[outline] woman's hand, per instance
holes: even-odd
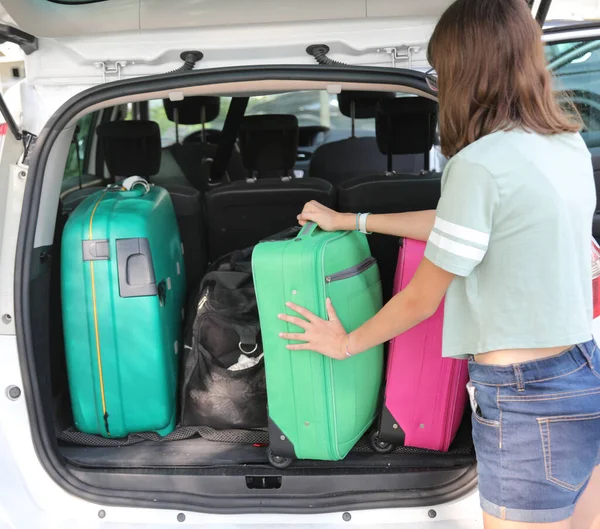
[[[280,337],[284,339],[305,342],[300,344],[288,344],[286,348],[292,350],[308,350],[316,352],[334,359],[341,360],[348,358],[346,352],[347,334],[336,314],[329,297],[326,302],[328,320],[322,319],[303,308],[291,302],[285,304],[304,318],[283,314],[278,315],[279,319],[300,327],[305,332],[295,333],[280,333]]]
[[[305,204],[302,213],[297,216],[299,224],[303,226],[310,221],[315,222],[322,230],[327,231],[350,230],[354,229],[355,214],[343,214],[335,211],[313,200]]]

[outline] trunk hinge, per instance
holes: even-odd
[[[105,83],[107,82],[107,76],[116,76],[116,80],[121,80],[121,70],[129,63],[126,61],[118,60],[111,63],[108,61],[102,61],[94,63],[94,65],[102,70],[102,82]]]
[[[417,53],[421,50],[421,46],[411,45],[405,45],[397,47],[387,47],[376,50],[379,52],[384,52],[388,54],[391,59],[391,64],[392,68],[396,68],[396,62],[399,61],[408,62],[408,68],[412,70],[413,55]]]
[[[30,158],[37,139],[36,135],[25,130],[21,131],[18,126],[7,105],[1,93],[0,94],[0,112],[4,118],[8,128],[13,135],[18,141],[22,141],[24,150],[23,159],[22,163],[25,165],[29,165]]]

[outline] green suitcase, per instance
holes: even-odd
[[[346,331],[353,330],[371,318],[382,306],[381,284],[376,260],[371,256],[366,236],[357,232],[324,232],[313,223],[308,223],[295,238],[284,241],[268,241],[258,244],[253,253],[252,264],[265,358],[269,419],[269,459],[274,466],[285,468],[293,459],[342,460],[368,429],[376,415],[383,372],[383,345],[339,362],[311,351],[290,351],[285,348],[286,342],[278,336],[280,332],[303,332],[295,326],[279,320],[278,313],[291,312],[285,305],[285,301],[293,301],[321,317],[326,317],[325,301],[329,296]]]
[[[173,430],[176,414],[177,376],[185,293],[185,276],[182,251],[176,218],[169,195],[163,188],[145,185],[126,191],[116,186],[92,194],[76,208],[69,218],[63,234],[61,276],[64,332],[68,375],[75,426],[82,432],[110,437],[123,437],[132,432],[155,431],[163,436]]]

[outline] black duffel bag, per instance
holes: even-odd
[[[182,362],[181,385],[181,426],[208,426],[218,429],[254,429],[267,427],[267,398],[263,354],[257,305],[252,276],[251,258],[253,247],[225,255],[213,264],[203,279],[193,305],[188,313]],[[294,237],[299,229],[291,228],[269,238],[269,240],[279,240]]]
[[[251,248],[229,254],[214,264],[203,279],[186,327],[182,369],[181,401],[182,405],[181,426],[210,426],[218,429],[241,428],[245,429],[266,427],[267,423],[265,375],[257,307],[251,271]]]

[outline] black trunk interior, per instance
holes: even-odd
[[[285,470],[274,469],[268,462],[265,443],[248,444],[210,440],[197,435],[179,440],[163,442],[136,439],[135,443],[124,446],[87,446],[63,441],[55,437],[56,448],[69,472],[82,483],[121,492],[134,505],[143,505],[149,491],[167,491],[173,495],[180,494],[172,505],[181,508],[198,508],[198,503],[184,505],[178,500],[192,491],[203,500],[201,510],[219,512],[306,512],[331,512],[339,509],[402,506],[431,506],[459,497],[476,484],[476,464],[471,435],[470,414],[466,413],[458,434],[447,453],[398,446],[391,454],[376,454],[371,448],[366,435],[342,462],[298,461]],[[37,254],[39,264],[33,290],[33,306],[50,308],[49,313],[38,311],[38,330],[35,334],[38,376],[46,410],[45,417],[48,430],[58,433],[73,427],[72,422],[60,319],[60,245],[56,245]],[[260,508],[251,498],[261,497]],[[234,495],[235,501],[228,504],[225,499]],[[50,299],[49,307],[43,302]]]
[[[117,439],[104,439],[98,436],[90,436],[76,432],[73,427],[62,332],[60,286],[60,236],[67,217],[61,213],[58,218],[54,245],[40,256],[41,269],[49,274],[48,297],[50,301],[50,323],[48,337],[42,332],[36,335],[50,345],[49,368],[54,423],[53,427],[58,435],[58,444],[61,454],[71,463],[79,467],[99,469],[143,469],[160,471],[168,468],[191,469],[240,466],[249,470],[269,468],[266,450],[268,439],[266,432],[257,433],[255,443],[239,442],[234,432],[215,432],[212,437],[201,432],[193,432],[191,428],[179,428],[168,437],[175,440],[158,440],[155,434],[137,436],[132,434],[127,440]],[[364,472],[414,471],[451,468],[468,466],[474,464],[474,453],[470,427],[470,414],[466,412],[460,430],[449,451],[445,453],[408,447],[398,447],[390,454],[377,454],[370,448],[367,436],[360,441],[345,460],[338,462],[295,461],[293,467],[297,472],[301,469],[312,472],[341,473],[359,469]],[[47,289],[41,288],[34,291],[45,297]]]

